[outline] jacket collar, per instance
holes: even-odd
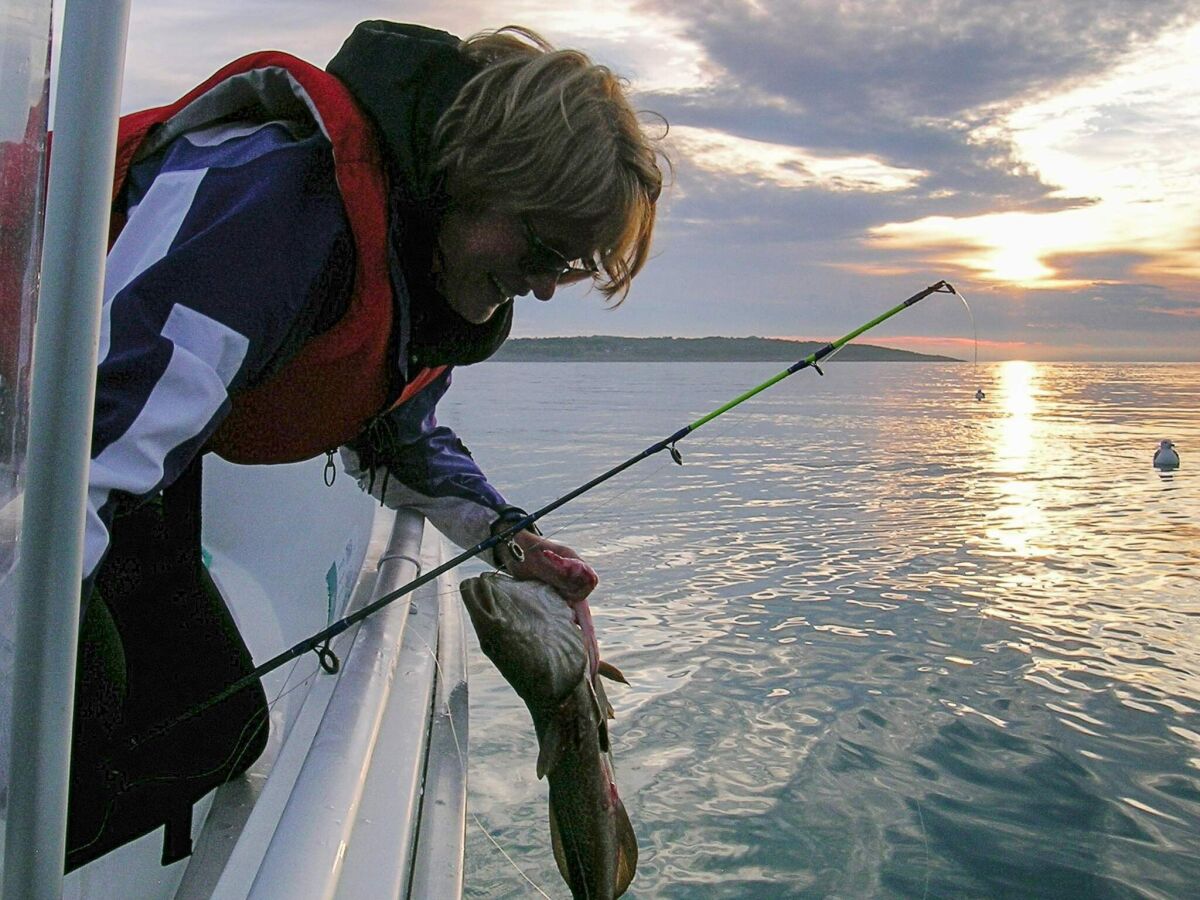
[[[387,164],[390,187],[389,222],[393,287],[396,295],[395,354],[402,378],[407,381],[418,368],[440,365],[467,365],[490,357],[509,335],[512,318],[512,303],[502,306],[487,323],[473,325],[454,313],[436,287],[431,272],[437,232],[448,202],[441,183],[434,177],[432,137],[437,121],[478,69],[458,53],[459,39],[449,33],[420,26],[376,20],[360,23],[326,68],[347,87],[377,131]]]

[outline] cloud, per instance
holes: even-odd
[[[922,198],[934,211],[957,215],[968,209],[1062,208],[1078,201],[1063,196],[1047,199],[1055,187],[1022,161],[1005,131],[993,127],[1004,113],[1026,100],[1104,71],[1130,51],[1200,10],[1189,0],[1133,5],[1124,0],[1028,0],[991,4],[962,0],[934,3],[923,0],[758,0],[749,3],[736,0],[649,0],[643,6],[674,19],[683,38],[702,48],[719,75],[698,90],[655,93],[646,100],[679,124],[727,131],[740,137],[799,146],[833,155],[867,155],[897,167],[930,171]]]
[[[740,138],[721,131],[682,126],[671,130],[671,140],[696,166],[710,172],[743,177],[764,185],[788,188],[816,188],[838,192],[886,193],[908,189],[929,173],[920,170],[899,168],[865,156],[836,156],[815,154],[798,147]]]
[[[1169,309],[1170,308],[1149,307],[1146,311],[1156,314],[1171,316],[1186,319],[1195,319],[1200,320],[1200,305],[1193,307],[1188,307]]]
[[[1164,343],[1165,338],[1188,339],[1187,335],[1180,335],[1181,319],[1194,319],[1200,307],[1197,299],[1176,296],[1155,284],[1095,283],[1076,290],[1023,292],[1001,292],[993,301],[988,294],[977,294],[971,305],[989,310],[989,319],[995,312],[1006,318],[1019,310],[1019,320],[1026,328],[1041,333],[1041,340],[1057,332],[1087,333],[1098,346],[1126,345],[1150,347]],[[993,303],[1007,295],[1009,308],[997,310]]]
[[[1139,269],[1154,257],[1148,254],[1131,252],[1079,252],[1052,254],[1045,259],[1046,265],[1059,278],[1070,282],[1083,283],[1128,282],[1137,278]]]
[[[1025,161],[1063,184],[1063,189],[1050,195],[1095,194],[1094,203],[1072,203],[1062,210],[991,212],[974,216],[929,216],[907,221],[893,221],[870,230],[873,245],[888,251],[908,249],[969,270],[981,279],[1044,288],[1080,287],[1093,280],[1156,281],[1193,293],[1200,275],[1200,227],[1196,226],[1200,178],[1194,164],[1193,137],[1200,125],[1200,26],[1162,36],[1155,44],[1131,55],[1105,74],[1062,93],[1014,109],[997,121],[996,128],[1006,132]]]
[[[252,3],[235,3],[230,0],[197,0],[188,4],[134,3],[131,12],[124,109],[131,110],[173,99],[231,59],[260,49],[281,49],[323,66],[360,20],[383,19],[418,23],[462,36],[510,24],[528,25],[561,47],[581,47],[602,63],[635,80],[644,89],[661,89],[706,83],[706,54],[681,37],[665,48],[660,38],[666,25],[653,13],[640,9],[634,0],[617,0],[601,5],[518,0],[501,4],[492,0],[416,0],[402,5],[388,0],[256,0]]]
[[[845,178],[822,184],[813,176],[797,169],[768,168],[767,172],[719,169],[702,159],[698,161],[676,155],[676,184],[668,193],[667,204],[660,227],[663,235],[687,235],[690,240],[702,239],[713,246],[726,248],[746,244],[825,244],[837,240],[845,243],[826,249],[826,263],[863,256],[858,240],[866,231],[880,222],[906,217],[914,211],[911,193],[903,191],[847,190]],[[767,168],[761,159],[753,162],[754,168]],[[811,246],[804,251],[805,255],[819,252]]]
[[[281,49],[323,67],[358,23],[372,18],[415,22],[463,35],[510,23],[511,7],[504,12],[484,0],[463,0],[453,3],[420,0],[402,5],[384,0],[260,0],[250,3],[237,3],[230,0],[195,0],[186,4],[159,3],[133,4],[131,11],[123,109],[129,111],[173,100],[229,61],[247,53],[267,49]]]
[[[926,0],[649,0],[642,6],[680,21],[682,34],[705,50],[731,81],[794,102],[812,116],[835,124],[834,132],[867,140],[880,122],[946,121],[995,104],[1006,104],[1102,71],[1138,45],[1147,43],[1184,16],[1200,16],[1191,0],[1139,4],[1121,0],[1016,0],[987,4],[964,0],[931,3]]]

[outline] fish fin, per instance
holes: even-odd
[[[612,718],[612,708],[607,699],[602,685],[598,679],[593,679],[588,681],[589,691],[597,718],[597,727],[600,750],[605,753],[610,752],[609,736],[607,726],[607,718]]]
[[[609,679],[628,685],[628,681],[621,671],[615,666],[602,660],[598,664],[598,673]]]
[[[617,847],[617,869],[614,881],[615,887],[614,897],[620,897],[625,893],[635,876],[638,858],[638,843],[631,822],[622,802],[617,798],[615,811]]]
[[[539,738],[539,752],[536,767],[536,777],[540,780],[552,771],[561,759],[565,751],[563,732],[556,721],[552,721]]]
[[[593,690],[595,694],[597,702],[597,711],[601,718],[610,719],[615,719],[615,712],[610,701],[608,699],[605,690],[601,681],[598,678],[593,680]]]

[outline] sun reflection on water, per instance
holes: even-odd
[[[1003,363],[999,371],[998,395],[1003,415],[994,420],[991,427],[995,472],[1004,476],[999,483],[999,503],[995,513],[995,523],[985,534],[1009,551],[1022,556],[1041,555],[1040,538],[1045,535],[1047,527],[1043,509],[1045,483],[1028,478],[1043,452],[1044,442],[1043,429],[1037,418],[1039,390],[1039,370],[1036,364],[1024,360]]]

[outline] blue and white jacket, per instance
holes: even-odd
[[[298,133],[286,122],[223,123],[184,134],[129,170],[125,225],[109,254],[104,299],[85,546],[85,573],[89,580],[106,553],[113,513],[121,502],[148,498],[174,481],[215,432],[230,409],[230,393],[259,384],[290,359],[306,340],[330,327],[343,313],[353,282],[354,245],[336,183],[330,148],[320,132]],[[434,408],[449,386],[452,372],[448,367],[417,395],[385,416],[389,453],[371,460],[383,472],[367,468],[358,448],[342,448],[345,469],[387,506],[414,506],[458,545],[468,547],[484,539],[506,500],[488,481],[453,432],[437,423]]]

